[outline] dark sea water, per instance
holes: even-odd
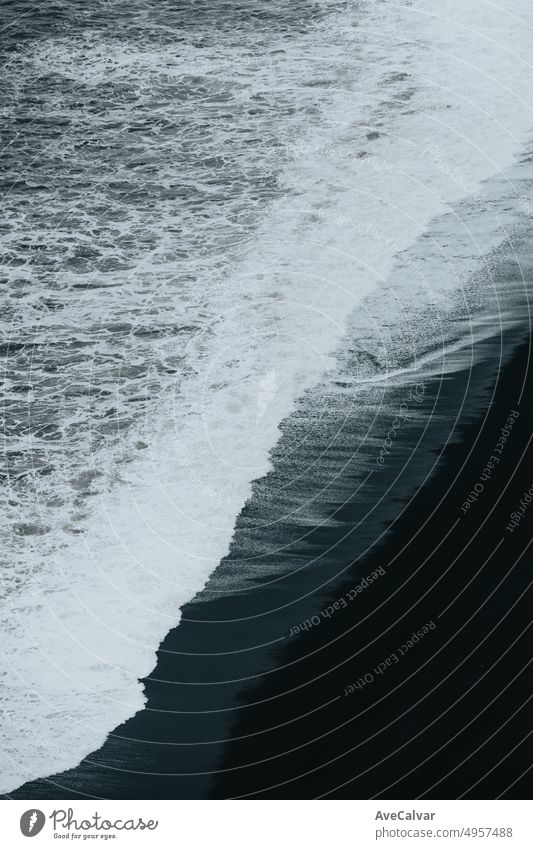
[[[195,610],[221,599],[234,606],[258,585],[289,582],[282,606],[328,585],[347,566],[325,557],[328,529],[358,528],[358,545],[373,545],[412,490],[416,476],[397,486],[393,466],[376,462],[399,404],[417,386],[433,386],[494,357],[501,334],[511,339],[527,322],[527,267],[531,188],[531,36],[519,19],[528,9],[524,0],[510,0],[505,13],[474,0],[464,10],[453,3],[242,2],[107,2],[4,5],[1,34],[2,314],[3,439],[0,718],[1,791],[74,767],[147,703],[143,683],[156,664],[156,651],[193,599]],[[407,434],[433,421],[433,449],[448,440],[454,422],[438,427],[424,388],[424,404],[409,404]],[[258,643],[253,625],[237,631],[236,650]],[[408,437],[396,444],[407,461],[417,445]],[[417,468],[430,475],[434,460],[429,448]],[[281,643],[267,601],[266,616],[275,632],[260,639]],[[344,517],[341,505],[360,503],[361,507]]]

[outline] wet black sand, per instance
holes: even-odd
[[[284,668],[247,694],[248,701],[269,700],[243,711],[233,733],[242,738],[227,749],[220,767],[233,771],[219,774],[214,795],[295,797],[484,798],[530,798],[532,789],[531,713],[533,642],[532,629],[531,517],[527,512],[511,534],[505,527],[533,482],[530,414],[533,387],[528,369],[530,342],[521,345],[498,378],[494,400],[485,421],[474,418],[459,425],[460,441],[448,446],[436,476],[420,489],[386,540],[364,560],[364,574],[381,565],[387,574],[358,597],[357,608],[349,605],[293,641],[282,654]],[[461,506],[480,479],[511,411],[519,412],[500,457],[477,500],[464,513]],[[400,655],[408,637],[431,621],[436,626]],[[357,581],[352,577],[336,590],[338,599]],[[366,678],[366,682],[350,691],[348,685]]]
[[[72,770],[24,785],[10,798],[188,798],[254,796],[290,798],[338,797],[441,798],[530,798],[533,782],[531,724],[533,637],[530,627],[533,598],[530,548],[532,506],[511,534],[505,527],[533,482],[530,413],[533,389],[529,367],[530,340],[524,330],[484,343],[483,362],[425,383],[397,389],[394,410],[411,394],[412,419],[403,423],[384,465],[375,463],[392,417],[373,424],[373,439],[361,439],[364,417],[359,405],[356,415],[345,417],[342,438],[319,451],[317,433],[328,431],[327,417],[322,416],[307,451],[315,462],[296,461],[282,439],[272,474],[258,488],[239,520],[232,551],[198,601],[185,607],[182,624],[169,633],[158,654],[158,665],[145,684],[148,707],[116,730],[103,747]],[[336,520],[302,534],[302,526],[289,516],[289,489],[320,494],[320,503]],[[464,513],[461,507],[482,476],[512,410],[519,413],[479,498]],[[385,573],[328,618],[320,613],[379,567]],[[265,529],[256,519],[278,491],[284,519]],[[256,564],[271,571],[239,591],[232,588],[231,575],[244,570],[251,574]],[[321,486],[320,463],[336,455],[341,475],[327,469],[328,489]],[[406,641],[429,622],[436,626],[405,649]],[[314,625],[291,637],[291,628],[312,617]],[[348,690],[366,677],[365,685]]]

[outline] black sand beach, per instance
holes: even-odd
[[[531,534],[527,514],[511,533],[505,528],[532,484],[529,409],[532,391],[529,341],[521,345],[499,375],[490,412],[485,418],[466,420],[459,426],[460,441],[448,447],[432,482],[422,486],[384,542],[359,564],[357,571],[337,589],[337,598],[346,598],[359,576],[382,566],[387,574],[357,597],[357,608],[343,608],[289,645],[282,657],[284,667],[266,683],[250,690],[246,699],[262,704],[244,709],[233,731],[242,739],[227,748],[221,766],[232,771],[218,775],[215,794],[237,796],[370,798],[529,798],[531,794],[530,685],[531,650]],[[484,473],[507,421],[514,422],[502,456],[476,500],[464,512],[462,506]],[[441,400],[452,409],[453,400],[443,386]],[[475,369],[470,378],[482,382],[484,377]]]
[[[518,526],[506,529],[532,484],[530,340],[525,320],[520,327],[474,346],[478,364],[387,390],[388,410],[409,410],[387,455],[379,454],[395,415],[373,419],[372,438],[361,438],[366,419],[361,406],[345,417],[341,436],[323,452],[317,432],[327,432],[327,416],[318,417],[317,431],[295,459],[282,438],[272,468],[239,518],[232,550],[198,600],[186,606],[180,626],[169,633],[159,650],[157,667],[144,683],[148,706],[112,734],[104,746],[70,771],[24,785],[9,798],[226,798],[231,797],[336,798],[519,798],[531,796],[530,682],[531,638],[530,517],[526,508]],[[288,509],[290,485],[327,506],[331,519],[304,534]],[[273,492],[286,519],[264,527]],[[234,574],[252,574],[261,565],[263,575],[236,589]],[[327,465],[328,487],[322,488],[319,457]],[[292,571],[282,570],[280,561],[293,563]],[[339,475],[330,465],[337,456]]]

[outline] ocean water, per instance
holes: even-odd
[[[229,549],[236,520],[255,481],[269,470],[281,423],[306,396],[330,409],[336,392],[383,384],[442,369],[442,350],[468,350],[473,336],[493,334],[518,318],[502,309],[490,262],[510,239],[522,239],[532,217],[528,188],[533,119],[533,29],[527,0],[412,2],[157,2],[58,3],[36,10],[26,1],[9,4],[0,38],[2,57],[2,308],[3,418],[0,716],[0,793],[31,779],[74,766],[145,703],[140,679],[153,669],[158,644],[180,618],[180,606],[197,595]]]

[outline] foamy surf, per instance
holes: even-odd
[[[474,232],[460,211],[487,201],[485,182],[497,176],[501,199],[508,185],[514,209],[505,211],[507,225],[530,213],[526,198],[517,203],[512,165],[529,138],[533,104],[532,33],[526,0],[507,0],[503,9],[487,2],[422,2],[407,6],[392,1],[379,4],[322,4],[306,28],[306,6],[282,26],[245,23],[239,31],[180,31],[179,50],[172,35],[148,28],[142,38],[125,28],[111,43],[99,30],[81,25],[74,38],[41,36],[35,45],[11,56],[13,109],[22,95],[20,79],[38,82],[48,109],[47,159],[24,178],[24,191],[8,193],[7,275],[14,296],[6,332],[8,389],[6,413],[7,501],[6,598],[0,617],[3,653],[1,791],[75,765],[145,703],[139,679],[151,672],[160,640],[179,620],[179,608],[197,594],[230,546],[235,519],[250,494],[251,481],[267,472],[281,422],[304,392],[334,373],[347,323],[368,293],[382,287],[392,319],[412,307],[412,290],[421,291],[443,316],[470,271],[504,237],[497,223]],[[448,222],[439,240],[445,269],[427,279],[424,269],[389,280],[395,258],[415,243],[438,215]],[[64,158],[76,166],[71,180],[45,186]],[[23,261],[30,248],[38,252],[32,266]]]

